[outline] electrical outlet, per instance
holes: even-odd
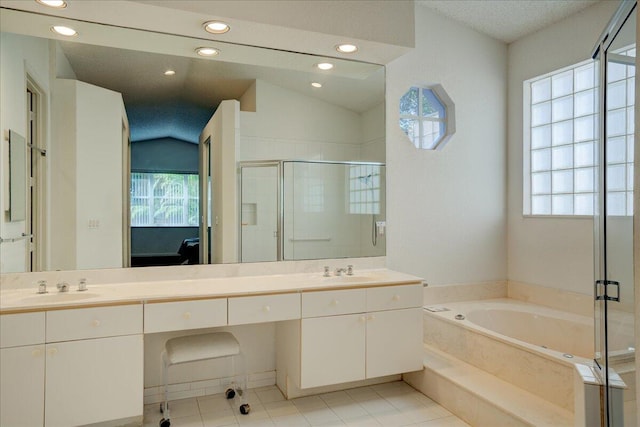
[[[100,223],[99,219],[89,219],[88,222],[88,228],[91,229],[97,229],[100,227]]]

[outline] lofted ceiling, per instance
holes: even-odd
[[[476,30],[506,43],[510,43],[567,17],[600,1],[601,0],[416,0],[416,4],[436,11],[450,18]]]

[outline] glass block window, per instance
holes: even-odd
[[[167,227],[198,226],[199,199],[198,190],[199,177],[195,174],[145,173],[131,173],[131,227],[137,227],[147,226]]]
[[[400,115],[399,126],[417,148],[430,150],[441,149],[455,132],[454,105],[445,90],[440,84],[426,87],[412,87],[400,98]]]
[[[380,173],[380,165],[355,165],[349,166],[349,214],[380,214],[380,192],[381,188]]]
[[[598,158],[596,139],[598,135],[598,70],[596,62],[588,61],[553,73],[526,81],[524,85],[525,114],[524,157],[524,214],[537,215],[593,215],[595,198]],[[615,70],[609,69],[608,88],[609,94],[607,136],[609,137],[607,157],[608,169],[608,195],[611,215],[632,215],[633,137],[634,67],[614,65]]]

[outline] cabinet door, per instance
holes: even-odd
[[[44,345],[29,346],[0,349],[0,426],[43,426],[44,404],[45,368]]]
[[[366,319],[364,314],[356,314],[328,317],[302,319],[301,344],[301,388],[315,387],[365,379],[365,325]]]
[[[45,420],[48,427],[80,425],[140,416],[143,412],[143,335],[126,336],[56,343],[46,345],[46,376],[45,397],[46,401]]]
[[[366,352],[366,378],[373,378],[388,375],[414,371],[422,369],[423,365],[422,322],[422,310],[418,308],[367,313]]]

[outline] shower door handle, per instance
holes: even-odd
[[[620,302],[620,284],[618,281],[602,280],[597,280],[595,283],[595,300],[604,300],[611,301]],[[607,286],[616,286],[616,296],[610,296],[608,292]],[[603,293],[599,293],[599,289],[603,289]],[[600,284],[603,288],[598,288]]]

